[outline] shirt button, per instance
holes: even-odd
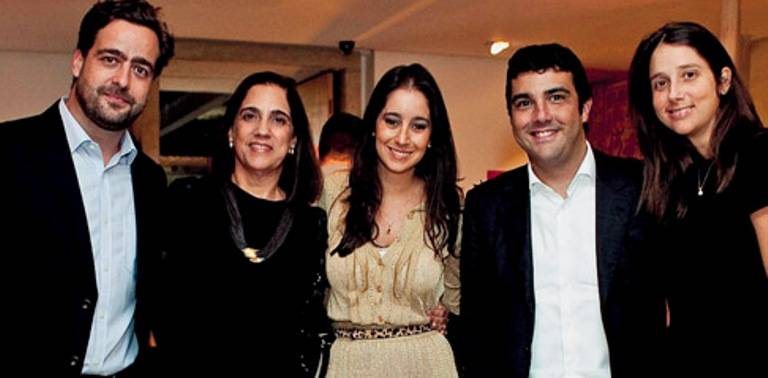
[[[380,285],[376,287],[376,291],[380,293],[382,293],[383,290],[381,286]]]

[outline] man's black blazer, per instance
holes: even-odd
[[[0,165],[4,173],[0,187],[0,206],[4,220],[0,230],[0,239],[4,246],[1,254],[4,309],[2,341],[6,346],[2,359],[6,368],[22,375],[60,377],[79,376],[85,355],[98,294],[88,226],[74,165],[67,142],[57,102],[41,115],[0,124]],[[140,349],[139,359],[145,354],[152,315],[154,284],[160,259],[158,214],[159,202],[165,187],[165,176],[161,168],[141,151],[132,163],[131,170],[135,205],[137,245],[136,271],[137,279],[134,325]]]
[[[527,377],[530,369],[535,307],[533,277],[529,183],[527,167],[523,166],[482,184],[471,190],[467,196],[463,221],[461,259],[461,352],[466,375],[474,377]],[[641,181],[640,162],[610,157],[595,151],[597,175],[596,190],[596,240],[598,281],[602,319],[609,347],[612,377],[641,376],[654,372],[658,363],[664,324],[664,302],[657,285],[653,255],[645,245],[646,219],[636,213]]]

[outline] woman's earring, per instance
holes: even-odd
[[[228,145],[230,149],[233,148],[233,142],[232,138],[229,138],[228,143]]]
[[[288,150],[288,154],[293,155],[295,152],[295,145],[291,145]]]
[[[432,146],[430,141],[427,146],[427,148],[431,148]]]

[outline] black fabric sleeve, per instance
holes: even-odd
[[[481,209],[474,192],[470,191],[466,198],[463,216],[460,265],[461,291],[459,326],[459,330],[450,330],[454,333],[458,332],[458,342],[455,342],[458,366],[463,376],[482,376],[485,371],[483,351],[484,340],[482,336],[485,322],[483,303],[483,299],[486,294],[484,286],[483,271],[480,260],[480,237],[477,223],[481,213]]]
[[[332,335],[330,323],[324,305],[324,300],[328,283],[325,273],[325,254],[327,247],[327,218],[324,210],[317,208],[311,208],[310,212],[314,221],[308,224],[313,228],[305,231],[316,236],[306,245],[310,252],[308,258],[312,258],[311,287],[303,305],[301,317],[302,323],[300,330],[300,339],[302,344],[299,357],[302,370],[308,376],[315,376],[321,356],[327,356],[327,351],[332,341]],[[321,368],[326,364],[322,364]]]
[[[768,206],[768,131],[759,133],[747,143],[737,160],[736,176],[734,180],[739,198],[742,202],[743,209],[749,214]]]

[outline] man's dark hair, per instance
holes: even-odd
[[[580,113],[582,112],[584,103],[592,98],[592,92],[585,69],[578,57],[568,48],[556,43],[539,45],[531,45],[518,49],[508,61],[505,95],[508,114],[511,115],[511,98],[512,94],[511,81],[523,73],[530,72],[542,73],[549,69],[561,72],[571,72],[577,93]]]
[[[85,57],[94,43],[98,32],[114,20],[122,20],[151,29],[158,39],[160,53],[154,65],[154,77],[158,77],[174,55],[174,38],[170,33],[165,22],[161,21],[158,16],[160,9],[153,6],[145,0],[99,0],[85,15],[81,23],[78,36],[77,48]]]
[[[318,147],[319,156],[322,161],[329,153],[333,152],[347,155],[351,157],[361,137],[362,121],[360,117],[344,112],[339,112],[333,114],[326,122],[323,127],[320,135]]]

